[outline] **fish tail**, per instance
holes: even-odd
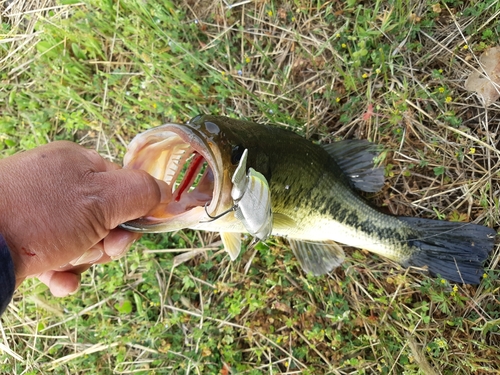
[[[431,275],[439,276],[452,282],[470,284],[479,284],[484,272],[483,265],[495,243],[496,230],[487,227],[470,223],[450,222],[418,218],[400,217],[399,219],[410,225],[416,233],[414,239],[410,239],[409,244],[415,250],[405,264],[407,266],[426,267]]]

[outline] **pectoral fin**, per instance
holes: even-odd
[[[344,140],[335,143],[324,145],[323,147],[337,163],[350,181],[353,187],[362,191],[369,192],[377,192],[384,186],[384,169],[381,167],[375,167],[374,158],[380,155],[379,146],[366,140]]]
[[[304,271],[307,273],[311,273],[316,276],[328,273],[341,264],[345,257],[342,247],[333,241],[319,242],[310,242],[292,239],[289,239],[290,247],[297,258]]]
[[[241,250],[241,234],[232,232],[220,232],[221,239],[223,243],[225,249],[229,255],[232,261],[236,260]]]
[[[278,232],[283,228],[287,229],[291,227],[293,228],[297,225],[295,221],[287,215],[279,213],[274,213],[273,218],[273,228],[277,230]]]

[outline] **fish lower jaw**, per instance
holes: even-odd
[[[199,221],[204,219],[206,216],[204,207],[196,207],[188,211],[169,218],[161,218],[161,219],[151,216],[144,217],[121,224],[120,227],[133,232],[142,233],[155,233],[172,232],[188,228],[194,228]]]

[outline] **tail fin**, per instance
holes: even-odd
[[[496,233],[494,229],[479,225],[467,223],[451,222],[409,217],[400,217],[400,219],[415,229],[417,234],[414,239],[410,239],[410,244],[420,250],[411,255],[406,266],[427,267],[431,275],[438,275],[452,282],[470,284],[479,284],[483,273],[483,264],[494,246]]]

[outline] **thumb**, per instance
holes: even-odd
[[[144,216],[165,200],[171,195],[170,188],[164,181],[157,180],[143,170],[123,169],[104,172],[99,173],[101,191],[101,195],[103,199],[100,203],[103,217],[105,221],[104,225],[109,229],[115,228],[121,223]]]

